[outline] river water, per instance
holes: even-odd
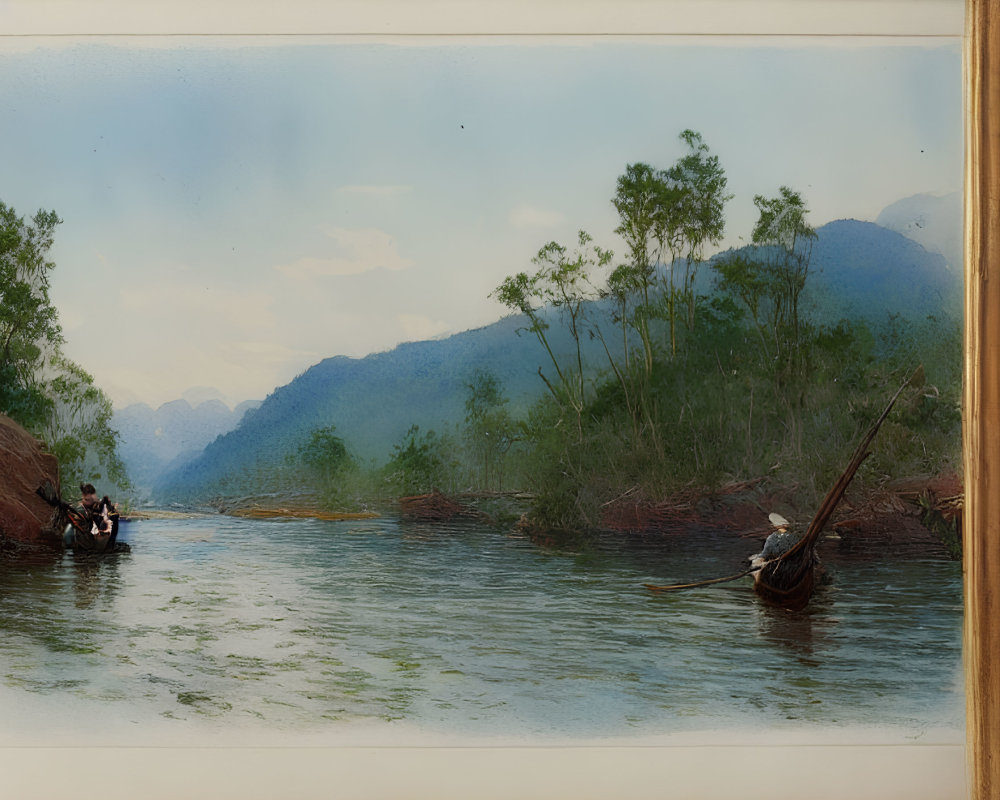
[[[907,740],[961,735],[964,699],[961,678],[961,572],[958,563],[934,560],[826,560],[830,579],[805,612],[790,613],[763,606],[745,579],[711,588],[655,595],[641,587],[736,573],[753,546],[731,534],[699,530],[696,537],[594,537],[540,544],[512,531],[474,524],[412,523],[388,517],[360,521],[252,520],[207,516],[193,519],[136,521],[121,526],[133,552],[89,562],[67,553],[37,564],[0,564],[0,706],[5,718],[0,744],[202,742],[256,736],[271,741],[312,736],[381,742],[404,730],[455,741],[621,741],[699,731],[890,730]]]

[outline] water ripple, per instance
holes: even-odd
[[[959,565],[937,561],[857,562],[829,565],[833,578],[804,613],[792,614],[761,605],[745,581],[681,593],[651,595],[640,584],[690,580],[739,570],[747,544],[724,534],[700,531],[697,547],[677,536],[665,541],[584,535],[543,549],[517,533],[471,525],[408,524],[392,519],[353,521],[258,521],[221,518],[136,522],[125,529],[134,550],[122,558],[83,563],[67,556],[27,570],[0,564],[0,679],[18,693],[72,698],[94,715],[175,721],[212,720],[299,730],[353,720],[407,720],[450,732],[590,736],[639,731],[655,733],[732,724],[888,724],[914,728],[961,725],[963,696],[960,680],[961,578]]]

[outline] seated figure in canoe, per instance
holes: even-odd
[[[799,546],[804,537],[789,530],[790,523],[779,514],[771,513],[769,518],[773,531],[767,538],[761,552],[750,557],[751,573],[754,578],[754,590],[766,601],[791,609],[803,608],[807,603],[812,593],[820,568],[819,559],[813,546]]]
[[[761,552],[749,557],[752,567],[760,568],[767,562],[780,556],[785,553],[797,544],[801,537],[788,531],[790,522],[778,513],[770,513],[769,518],[773,531],[767,538]]]
[[[98,500],[96,488],[91,483],[81,484],[81,500],[77,505],[66,508],[66,513],[72,527],[73,547],[77,551],[101,553],[127,549],[126,545],[117,543],[119,516],[117,505],[112,503],[107,494]]]
[[[120,552],[130,550],[127,544],[117,542],[119,523],[119,515],[118,506],[111,501],[107,494],[98,500],[96,488],[90,483],[80,484],[81,500],[75,505],[70,505],[61,499],[57,490],[49,481],[35,491],[43,499],[51,505],[60,509],[64,519],[69,520],[66,532],[69,538],[67,542],[77,551],[91,553]]]

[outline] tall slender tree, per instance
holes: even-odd
[[[618,213],[620,225],[614,231],[624,239],[630,260],[626,267],[627,274],[621,272],[618,287],[631,287],[638,295],[638,301],[634,306],[634,326],[642,342],[645,369],[647,376],[652,371],[654,359],[650,322],[654,314],[653,295],[658,283],[664,286],[669,303],[673,301],[669,289],[670,277],[657,276],[657,265],[661,262],[664,252],[669,252],[676,242],[678,232],[673,225],[677,215],[672,212],[680,198],[680,191],[663,180],[662,174],[646,163],[638,162],[627,166],[625,172],[618,178],[612,203]]]
[[[527,329],[536,335],[549,356],[557,375],[555,385],[539,368],[539,374],[559,404],[568,406],[575,412],[578,434],[582,436],[582,413],[586,400],[586,379],[583,361],[584,318],[586,303],[599,295],[592,281],[593,272],[610,264],[614,254],[594,244],[591,236],[581,229],[578,233],[576,248],[572,251],[555,241],[545,244],[531,261],[538,268],[534,274],[520,273],[505,280],[492,294],[510,308],[524,314],[529,322]],[[549,327],[539,311],[544,307],[554,309],[560,314],[573,341],[572,363],[560,363],[545,334]]]
[[[704,259],[705,245],[719,243],[724,231],[724,205],[733,196],[726,193],[727,179],[717,156],[711,154],[700,133],[687,129],[678,136],[689,151],[666,170],[657,170],[643,162],[628,165],[618,180],[612,202],[620,218],[616,232],[624,239],[631,260],[628,266],[641,299],[635,306],[635,326],[643,343],[646,371],[651,372],[654,358],[649,322],[655,316],[665,316],[669,323],[671,357],[676,354],[678,303],[686,308],[685,321],[689,329],[693,329],[695,312],[694,282],[698,266]],[[658,289],[655,303],[652,295]]]
[[[704,251],[707,244],[717,245],[721,241],[724,231],[724,204],[734,196],[726,193],[727,178],[717,156],[711,154],[700,133],[686,128],[679,137],[687,146],[690,152],[678,159],[665,175],[666,182],[674,188],[679,196],[674,208],[677,218],[671,227],[677,231],[676,239],[680,242],[684,264],[684,276],[680,291],[687,304],[687,322],[689,329],[694,329],[695,304],[694,283],[698,266],[704,259]]]
[[[752,240],[761,250],[769,277],[774,285],[773,293],[778,307],[775,313],[775,327],[781,326],[789,331],[788,347],[793,355],[798,350],[801,339],[801,319],[799,303],[809,272],[813,242],[818,236],[806,220],[808,210],[800,194],[786,186],[780,186],[778,197],[768,198],[758,194],[753,199],[760,213],[752,234]]]
[[[471,381],[465,384],[467,392],[465,401],[466,421],[465,437],[473,458],[481,466],[481,485],[488,490],[496,483],[497,488],[503,489],[504,458],[516,439],[514,422],[507,408],[508,400],[495,373],[488,369],[476,369],[471,377]]]

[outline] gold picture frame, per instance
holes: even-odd
[[[965,622],[964,645],[970,797],[979,800],[1000,796],[1000,686],[1000,637],[996,626],[1000,615],[1000,596],[996,588],[1000,571],[1000,476],[995,472],[1000,461],[1000,377],[995,345],[1000,339],[1000,323],[998,202],[1000,185],[1000,4],[994,0],[968,0],[965,47],[966,139],[965,211],[966,253],[964,439],[965,503],[963,526],[965,594]]]

